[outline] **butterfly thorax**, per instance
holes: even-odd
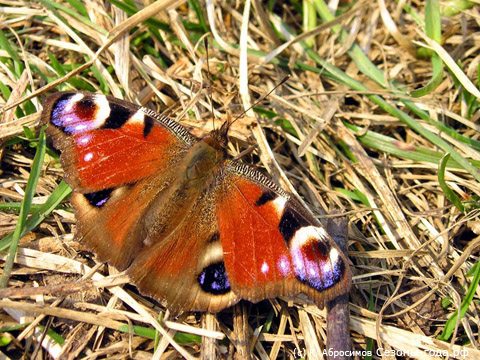
[[[215,137],[208,135],[192,147],[185,158],[185,168],[181,175],[188,184],[189,187],[200,187],[209,183],[218,170],[219,166],[223,165],[227,155],[226,150]]]
[[[209,134],[189,149],[183,159],[176,164],[171,170],[171,185],[166,189],[158,194],[151,203],[145,217],[144,225],[148,235],[144,245],[148,245],[155,239],[166,237],[175,232],[175,229],[184,221],[186,217],[197,203],[202,195],[211,187],[220,168],[224,165],[226,157],[226,151],[217,139]]]

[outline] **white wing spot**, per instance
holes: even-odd
[[[305,226],[298,229],[292,239],[292,243],[291,247],[295,248],[299,248],[303,245],[309,242],[310,239],[321,239],[326,236],[325,232],[323,228],[312,226]]]
[[[337,249],[333,247],[332,247],[329,253],[330,262],[333,264],[337,263],[339,258],[339,253]]]
[[[144,123],[144,119],[145,115],[143,111],[140,108],[135,114],[128,119],[128,123],[133,124],[139,124],[143,125]]]
[[[274,207],[279,215],[281,216],[283,214],[285,206],[288,200],[288,198],[281,196],[277,196],[273,201]]]
[[[264,261],[261,267],[261,271],[263,274],[267,274],[269,270],[269,265],[265,262],[267,261]]]
[[[279,260],[278,261],[277,266],[279,270],[279,271],[282,275],[283,276],[287,276],[290,272],[290,261],[289,261],[287,256],[283,255],[281,255]]]
[[[86,162],[90,162],[88,161],[92,160],[93,156],[93,154],[94,153],[91,152],[87,153],[84,157],[84,161]]]
[[[79,145],[84,146],[88,145],[92,137],[89,133],[78,138],[78,141]]]
[[[97,106],[97,110],[95,115],[94,124],[92,128],[99,128],[104,125],[104,124],[106,120],[109,116],[111,111],[109,103],[105,95],[94,95],[93,100],[96,106]]]
[[[84,98],[84,94],[80,93],[78,93],[71,97],[65,107],[65,112],[70,112],[75,104]]]
[[[74,131],[77,132],[82,132],[86,130],[88,130],[88,129],[87,125],[83,124],[79,124],[75,126],[74,127]]]

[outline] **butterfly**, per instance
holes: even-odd
[[[165,302],[172,312],[197,311],[217,312],[245,299],[255,303],[270,298],[303,294],[321,307],[328,301],[349,291],[351,280],[347,259],[321,225],[289,194],[255,168],[229,158],[227,153],[228,131],[232,122],[228,120],[220,127],[200,138],[194,137],[182,124],[146,108],[108,96],[84,92],[60,92],[45,99],[41,118],[54,145],[60,152],[66,181],[73,189],[72,201],[77,221],[76,238],[94,252],[99,259],[127,272],[141,293]]]

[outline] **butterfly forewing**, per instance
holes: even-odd
[[[333,241],[321,226],[303,210],[293,198],[256,170],[245,165],[235,162],[229,162],[226,166],[228,173],[223,181],[217,204],[217,212],[220,234],[224,252],[224,261],[232,288],[236,294],[253,302],[282,295],[291,296],[304,293],[322,307],[325,302],[349,290],[350,274],[346,259]]]
[[[42,121],[47,124],[47,132],[53,139],[55,147],[62,151],[62,162],[66,175],[66,179],[75,191],[86,193],[101,191],[136,182],[141,179],[163,172],[177,162],[194,142],[194,138],[179,124],[150,110],[108,96],[79,92],[65,92],[52,95],[45,102]]]

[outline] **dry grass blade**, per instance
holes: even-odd
[[[158,0],[145,7],[126,0],[44,0],[37,2],[5,0],[0,2],[0,159],[0,249],[9,249],[15,227],[19,245],[8,288],[0,290],[0,358],[28,358],[45,350],[53,358],[211,358],[292,359],[306,354],[313,358],[329,358],[325,312],[299,298],[271,299],[255,304],[244,303],[216,314],[187,313],[173,319],[164,306],[140,294],[124,275],[95,262],[82,244],[73,241],[76,225],[65,182],[58,185],[63,177],[57,154],[49,148],[46,163],[32,169],[43,97],[53,92],[72,89],[99,92],[125,98],[176,118],[199,136],[257,104],[232,124],[230,150],[233,156],[261,168],[299,198],[322,221],[331,216],[324,214],[338,208],[349,220],[349,260],[354,275],[349,307],[352,350],[362,357],[388,350],[405,359],[480,358],[478,335],[480,292],[479,237],[480,121],[480,31],[478,6],[466,1],[457,11],[436,0],[409,2],[392,0],[347,2],[316,0],[300,2],[185,0]],[[20,215],[30,174],[40,174],[26,222]],[[203,39],[209,39],[208,69]],[[289,82],[274,88],[288,74]],[[2,273],[6,255],[0,252]],[[86,339],[82,344],[75,341],[76,336]],[[275,88],[265,99],[260,97]]]

